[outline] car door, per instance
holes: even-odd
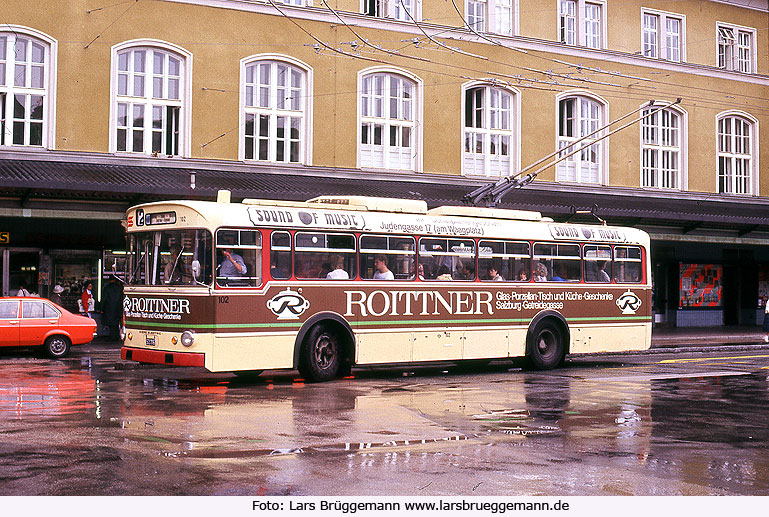
[[[19,311],[19,300],[0,300],[0,346],[19,346],[19,331],[20,326]]]
[[[20,342],[21,346],[31,346],[42,345],[44,337],[49,328],[56,326],[58,323],[58,317],[50,318],[45,318],[45,303],[41,300],[22,300],[22,315],[20,325]]]

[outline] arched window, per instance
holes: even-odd
[[[242,143],[243,141],[243,159],[276,162],[305,163],[307,140],[306,132],[307,116],[307,73],[298,67],[287,63],[275,60],[252,60],[244,64],[244,95],[243,110],[244,118]]]
[[[497,176],[506,176],[510,174],[513,161],[515,142],[514,128],[515,124],[514,95],[509,91],[485,85],[466,88],[464,98],[464,127],[463,172],[468,175]]]
[[[583,150],[558,163],[556,173],[557,181],[601,184],[604,179],[604,142],[596,140],[602,135],[598,133],[582,140],[578,144],[574,145],[576,141],[594,132],[603,125],[604,113],[604,108],[603,104],[592,98],[584,96],[571,96],[563,98],[559,101],[558,116],[559,131],[558,148],[563,149],[561,157],[577,149]]]
[[[168,48],[150,45],[134,45],[116,50],[113,66],[114,96],[113,151],[171,156],[184,155],[189,142],[185,142],[187,121],[187,70],[189,57]]]
[[[682,116],[676,111],[669,109],[655,112],[655,108],[650,107],[643,110],[642,114],[646,116],[641,122],[642,149],[641,164],[641,187],[648,187],[682,189],[682,154],[683,137]]]
[[[0,31],[0,145],[36,147],[48,148],[51,143],[48,135],[51,123],[52,108],[51,103],[51,44],[37,37],[24,33],[23,29],[10,27],[11,31]]]
[[[717,151],[718,167],[718,189],[719,193],[742,194],[750,194],[754,193],[755,147],[755,123],[746,117],[738,115],[724,115],[719,118],[717,123],[718,135]]]
[[[417,86],[415,82],[398,74],[386,72],[376,72],[362,76],[360,96],[361,130],[359,144],[360,166],[364,167],[403,170],[416,170],[416,94]]]

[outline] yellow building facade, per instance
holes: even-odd
[[[64,218],[102,220],[110,228],[128,203],[165,196],[205,196],[228,184],[226,174],[272,174],[322,188],[316,178],[336,177],[355,194],[357,181],[415,184],[429,192],[430,185],[453,185],[458,193],[510,176],[559,149],[582,150],[541,172],[526,201],[505,199],[510,206],[524,205],[564,220],[579,208],[592,208],[619,221],[644,227],[662,249],[665,304],[660,321],[669,321],[684,308],[673,299],[677,263],[730,262],[732,256],[752,255],[753,275],[762,274],[762,245],[769,242],[763,217],[769,185],[761,176],[769,159],[769,11],[766,0],[673,1],[561,0],[134,0],[114,3],[88,0],[30,2],[5,0],[0,21],[0,159],[10,172],[14,166],[49,167],[58,173],[35,185],[35,176],[0,175],[6,201],[0,208],[0,222],[52,218],[48,203],[57,198]],[[107,167],[131,167],[152,177],[182,177],[175,185],[150,187],[132,179],[100,187],[98,196],[80,175],[72,187],[63,186],[69,174],[62,163]],[[735,295],[737,322],[755,320],[755,307],[744,301],[764,294],[748,288]],[[13,288],[13,266],[5,256],[4,292]],[[18,246],[47,249],[28,233],[20,236]],[[85,237],[83,247],[116,248],[115,237],[103,244]],[[650,115],[601,141],[602,135],[643,115]],[[420,192],[427,201],[462,202]],[[37,187],[51,192],[42,200],[29,192]],[[644,209],[662,204],[666,210],[650,215]],[[88,205],[72,209],[71,196]],[[219,179],[208,182],[206,171],[215,171]],[[743,220],[724,218],[743,212]],[[676,206],[689,207],[676,217]],[[733,321],[722,308],[722,321]]]

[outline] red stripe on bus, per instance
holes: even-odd
[[[138,362],[154,364],[164,364],[177,366],[204,367],[205,363],[205,355],[201,353],[183,353],[141,349],[128,347],[123,347],[121,350],[121,358],[125,360],[130,360]]]

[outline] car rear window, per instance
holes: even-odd
[[[0,319],[7,319],[16,318],[18,315],[18,301],[12,300],[10,301],[0,301]]]

